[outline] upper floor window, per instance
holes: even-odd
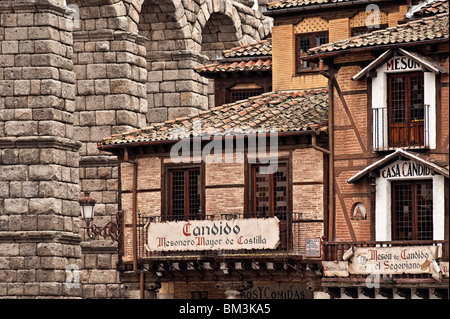
[[[373,71],[374,63],[361,71],[354,78],[361,79],[364,74],[371,78],[371,94],[373,138],[372,143],[374,151],[380,151],[393,150],[398,148],[421,149],[436,149],[437,134],[436,125],[437,114],[436,101],[436,71],[430,72],[423,67],[437,64],[427,58],[422,58],[424,65],[417,62],[418,58],[412,58],[400,55],[396,55]],[[386,55],[391,51],[387,51],[376,60],[386,61]]]
[[[399,147],[424,146],[424,124],[426,111],[424,103],[424,77],[422,72],[414,72],[412,73],[400,73],[388,75],[388,100],[389,142],[390,147]]]
[[[253,202],[253,214],[259,217],[272,217],[276,216],[280,219],[283,219],[288,210],[287,206],[288,200],[288,182],[287,175],[288,175],[286,163],[278,163],[277,165],[272,167],[268,165],[252,165]]]
[[[167,216],[170,220],[180,220],[197,219],[201,217],[201,208],[200,167],[191,167],[193,168],[175,169],[168,169],[168,192],[169,208]]]
[[[313,63],[300,60],[300,58],[306,55],[306,53],[310,48],[319,46],[328,43],[329,39],[328,32],[318,32],[315,33],[300,34],[296,36],[296,45],[297,59],[296,57],[297,63],[296,68],[297,72],[304,70],[314,70],[317,66]]]
[[[379,30],[388,28],[388,24],[380,24],[379,27],[374,27],[370,28],[366,26],[359,27],[355,27],[351,29],[351,36],[357,36]]]
[[[260,95],[264,93],[265,91],[263,87],[255,83],[239,83],[228,89],[228,94],[227,98],[226,103],[232,103],[240,100],[244,100],[249,98],[250,97]]]
[[[392,196],[393,240],[433,240],[433,184],[431,180],[417,180],[413,181],[392,182]]]

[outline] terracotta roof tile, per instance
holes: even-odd
[[[312,48],[308,52],[308,56],[349,49],[365,47],[376,47],[381,45],[407,43],[430,40],[437,39],[449,39],[449,22],[447,12],[429,17],[415,20],[393,27],[376,31],[358,36]]]
[[[177,140],[194,136],[192,131],[196,120],[201,122],[201,134],[214,132],[220,135],[230,135],[237,134],[250,127],[257,131],[266,131],[274,129],[280,133],[312,130],[326,130],[328,123],[328,90],[315,90],[314,91],[278,92],[271,92],[262,94],[251,99],[228,104],[213,108],[200,114],[162,123],[157,123],[140,130],[118,134],[103,139],[101,146],[121,145],[157,141],[166,141]]]
[[[272,67],[272,43],[271,38],[268,39],[249,44],[223,51],[224,59],[218,62],[201,66],[196,68],[195,71],[202,74],[220,73],[224,72],[261,71],[271,71]]]
[[[247,57],[251,57],[272,56],[272,38],[267,39],[256,42],[244,45],[227,50],[222,51],[222,55],[226,58]]]
[[[438,14],[442,13],[449,12],[449,1],[447,0],[426,0],[428,1],[424,1],[416,6],[412,7],[412,8],[406,15],[407,18],[416,18],[421,17]]]
[[[352,0],[281,0],[277,1],[271,2],[267,4],[267,9],[272,10],[288,8],[301,7],[324,4],[335,3],[342,3],[349,2]]]

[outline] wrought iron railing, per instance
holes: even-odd
[[[180,220],[180,216],[155,216],[151,217],[138,215],[137,235],[138,239],[137,248],[138,259],[156,259],[161,258],[168,259],[172,258],[203,257],[225,257],[274,258],[301,258],[305,252],[305,240],[304,235],[305,231],[301,226],[306,222],[312,221],[301,220],[301,213],[284,212],[268,213],[266,212],[262,214],[248,213],[230,214],[215,214],[209,215],[199,214],[195,216],[191,216],[188,220],[213,220],[222,221],[234,219],[257,218],[266,218],[275,216],[280,220],[279,225],[280,243],[276,249],[253,249],[249,250],[241,249],[231,249],[192,251],[149,251],[145,246],[148,237],[148,233],[146,225],[150,223],[161,223],[169,221]],[[323,222],[318,219],[317,223]]]
[[[409,108],[389,112],[389,107],[372,108],[373,136],[372,138],[374,151],[382,151],[395,149],[400,147],[415,148],[428,148],[430,145],[430,133],[429,126],[430,120],[429,105],[416,105]],[[406,109],[408,109],[410,114],[406,121]],[[401,110],[403,113],[394,115],[395,112],[399,113]]]

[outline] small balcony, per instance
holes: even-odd
[[[400,108],[393,108],[385,107],[373,108],[372,120],[373,122],[373,151],[385,151],[394,150],[398,148],[419,149],[426,149],[430,147],[430,131],[429,126],[430,120],[430,106],[426,104],[417,105],[407,106]]]
[[[138,222],[137,233],[138,241],[137,245],[138,255],[138,259],[145,260],[176,260],[206,258],[235,259],[246,259],[250,260],[255,259],[273,260],[278,259],[282,260],[288,258],[296,260],[305,259],[306,243],[304,234],[306,225],[312,221],[306,221],[301,219],[301,213],[283,212],[270,213],[266,212],[262,214],[249,213],[231,214],[219,214],[191,216],[189,220],[185,220],[186,223],[201,220],[215,222],[225,227],[227,221],[237,220],[254,219],[266,219],[272,217],[276,217],[279,221],[279,243],[275,249],[233,249],[208,249],[202,250],[156,251],[149,250],[146,246],[149,234],[148,227],[150,223],[163,223],[171,221],[185,221],[179,216],[158,216],[150,217],[138,216]],[[321,255],[319,246],[319,253],[315,259],[320,260]],[[316,223],[323,223],[319,219]]]

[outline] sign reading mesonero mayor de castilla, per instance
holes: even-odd
[[[224,220],[204,220],[174,221],[162,223],[150,223],[146,225],[147,229],[147,238],[146,249],[149,251],[188,251],[211,250],[225,250],[276,249],[279,244],[280,239],[279,232],[279,220],[276,217],[272,218],[256,218]]]

